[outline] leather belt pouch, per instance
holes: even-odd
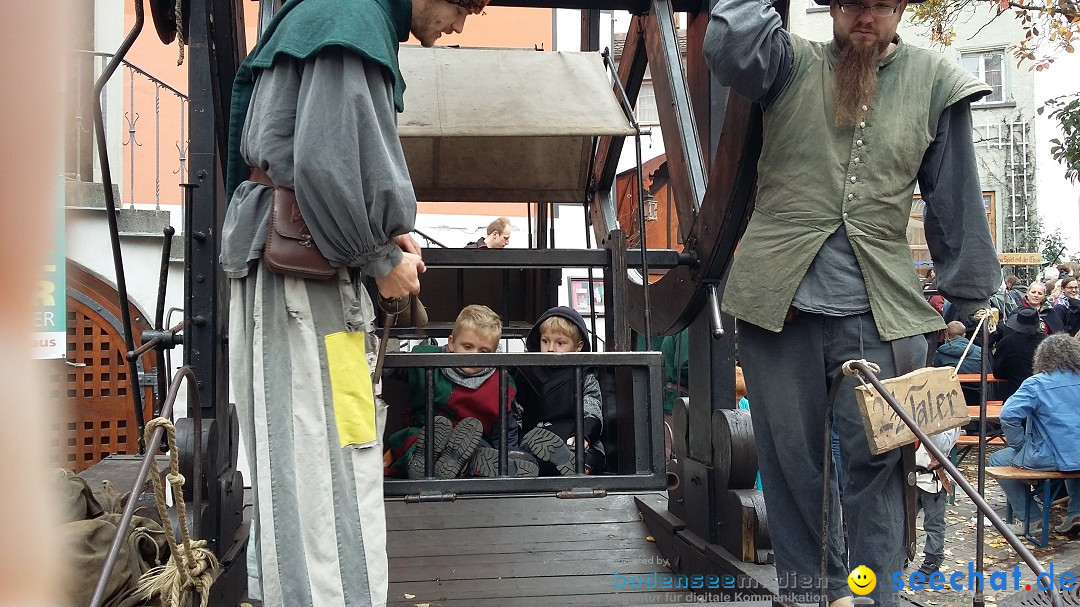
[[[273,272],[304,279],[327,280],[336,275],[337,271],[322,254],[312,239],[311,234],[301,213],[293,190],[287,188],[274,186],[271,214],[263,257],[264,264]],[[267,185],[273,186],[267,175],[262,170],[252,169],[250,180]]]

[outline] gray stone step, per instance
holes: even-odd
[[[119,188],[114,183],[113,188],[117,210],[117,224],[122,239],[164,239],[163,229],[171,223],[172,215],[167,211],[147,209],[133,209],[120,207]],[[75,215],[85,219],[89,216],[100,215],[102,229],[107,229],[105,194],[102,184],[98,182],[84,182],[68,180],[65,184],[65,195],[66,211],[70,218]],[[169,258],[174,261],[182,261],[185,256],[185,241],[177,229],[177,235],[173,239]]]

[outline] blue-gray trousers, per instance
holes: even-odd
[[[778,334],[741,321],[738,326],[739,352],[747,383],[764,494],[781,593],[799,602],[815,602],[809,596],[821,592],[819,556],[822,483],[825,448],[823,437],[827,395],[833,378],[845,361],[864,358],[881,366],[880,378],[895,377],[894,344],[880,340],[871,312],[839,318],[799,312]],[[856,379],[844,377],[834,408],[834,423],[840,438],[843,483],[843,511],[848,533],[847,552],[850,562],[844,560],[836,474],[830,474],[830,517],[828,575],[824,588],[830,601],[851,594],[846,581],[850,570],[864,564],[875,572],[879,583],[869,596],[877,605],[894,606],[898,598],[887,580],[904,565],[904,477],[899,449],[877,456],[871,455],[855,397]],[[920,335],[904,339],[912,340],[909,365],[917,369],[926,363],[926,340]]]

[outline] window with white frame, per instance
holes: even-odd
[[[1000,103],[1007,101],[1006,96],[1004,50],[994,50],[990,51],[963,53],[961,57],[962,66],[989,86],[992,90],[991,94],[981,99],[977,104]]]
[[[641,86],[635,106],[635,115],[637,122],[641,125],[658,125],[660,121],[658,113],[653,85],[651,81],[644,81]]]

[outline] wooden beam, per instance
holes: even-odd
[[[595,236],[599,244],[603,245],[606,241],[609,230],[618,227],[616,223],[616,206],[610,194],[614,186],[618,164],[626,138],[622,136],[615,137],[606,136],[600,138],[592,167],[591,183],[592,199],[589,206]],[[631,107],[635,105],[647,66],[647,58],[644,43],[644,20],[640,17],[634,17],[630,23],[617,69],[617,75]],[[617,98],[621,98],[618,85],[614,85],[614,93]]]
[[[653,0],[653,10],[645,19],[645,35],[652,82],[661,124],[672,190],[674,194],[681,235],[684,239],[688,237],[705,194],[707,180],[704,159],[692,108],[674,21],[674,13],[671,0]]]

